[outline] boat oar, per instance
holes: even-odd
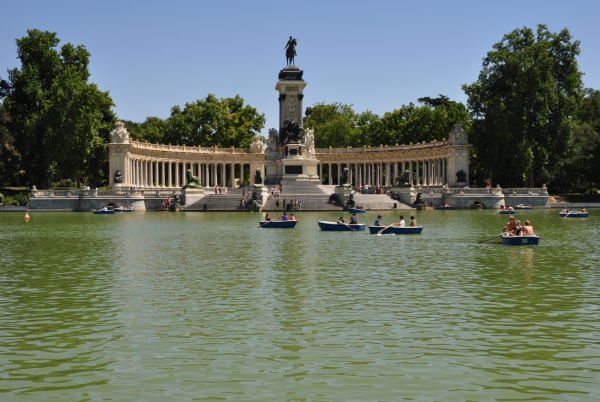
[[[383,231],[384,231],[389,228],[395,225],[395,223],[393,223],[385,227],[379,231],[378,230],[377,235],[381,235]]]
[[[572,211],[569,211],[564,217],[566,218]]]
[[[498,235],[493,236],[485,240],[477,242],[479,243],[477,244],[480,244],[495,238],[502,236],[504,233],[504,232]]]
[[[344,222],[337,221],[339,222],[337,223],[341,223],[353,230],[354,232],[358,232],[358,231],[350,226]]]
[[[543,240],[549,244],[551,244],[551,243],[538,234],[536,234],[539,238]]]
[[[258,226],[260,227],[257,228],[261,228],[269,223],[279,220],[279,218],[276,218],[276,219],[269,221],[266,222]]]

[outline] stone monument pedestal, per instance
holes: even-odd
[[[336,194],[340,194],[349,195],[354,191],[350,184],[346,185],[336,186],[334,190],[334,191]]]
[[[254,185],[252,189],[252,193],[256,192],[258,196],[259,205],[252,205],[251,207],[253,212],[261,212],[267,200],[270,193],[270,191],[268,187],[264,185]]]
[[[205,192],[204,188],[183,188],[181,195],[181,205],[191,205],[199,200],[204,197]]]
[[[408,187],[393,187],[389,190],[392,192],[398,194],[398,199],[399,201],[408,205],[412,205],[416,199],[416,192],[414,186]]]

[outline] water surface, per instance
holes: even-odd
[[[421,235],[401,236],[321,232],[316,220],[334,220],[341,214],[299,212],[296,230],[258,229],[259,213],[136,213],[101,216],[90,213],[31,213],[31,222],[25,222],[21,213],[0,213],[0,401],[74,400],[143,401],[189,400],[332,401],[600,401],[600,285],[598,241],[600,214],[593,210],[588,219],[563,219],[556,210],[517,211],[517,219],[531,219],[534,229],[552,244],[518,247],[501,246],[498,239],[476,244],[500,231],[508,217],[489,211],[413,211],[424,230]],[[398,218],[398,213],[384,212],[384,224]],[[362,215],[361,220],[374,221],[377,212]]]

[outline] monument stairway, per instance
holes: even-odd
[[[387,195],[381,194],[360,194],[356,193],[353,197],[357,205],[361,205],[364,209],[369,210],[379,210],[402,209],[413,209],[409,205],[393,199]]]

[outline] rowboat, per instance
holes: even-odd
[[[287,220],[287,221],[278,220],[276,221],[259,221],[260,228],[294,228],[296,225],[298,221]]]
[[[500,209],[499,214],[513,214],[516,212],[513,210],[501,210]]]
[[[351,213],[355,213],[359,214],[366,213],[366,210],[355,208],[348,208],[348,212]]]
[[[534,208],[531,206],[520,206],[518,205],[514,207],[514,209],[521,210],[529,210]]]
[[[113,209],[115,212],[123,212],[123,207],[117,207]]]
[[[99,211],[93,211],[94,214],[113,214],[116,212],[113,210],[104,210],[106,211],[101,210]]]
[[[435,208],[438,210],[451,210],[451,206],[439,206]]]
[[[394,226],[386,228],[383,226],[376,226],[370,225],[369,230],[371,234],[377,234],[381,231],[381,234],[395,234],[399,235],[408,234],[420,234],[423,228],[422,226],[404,227]]]
[[[122,212],[133,212],[133,209],[123,209]]]
[[[118,212],[131,212],[134,210],[132,209],[131,209],[123,207],[118,207],[113,209],[115,210],[113,211]]]
[[[561,217],[576,218],[583,218],[588,217],[588,212],[571,212],[567,213],[561,212],[559,213]]]
[[[330,231],[362,231],[366,228],[366,224],[346,224],[337,222],[325,221],[318,221],[319,226],[321,230]]]
[[[536,235],[520,236],[509,236],[507,233],[501,236],[503,246],[504,245],[538,245],[540,237]]]

